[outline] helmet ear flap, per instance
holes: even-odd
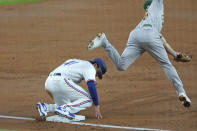
[[[100,80],[101,78],[102,80],[102,74],[103,76],[102,70],[99,65],[98,63],[94,62],[93,61],[94,66],[98,69],[96,69],[96,74]],[[95,65],[96,65],[97,66],[95,66]]]
[[[103,62],[105,61],[100,58],[93,58],[95,59],[91,60],[92,62],[97,64],[98,68],[102,71],[100,71],[101,73],[101,77],[100,77],[102,80],[102,75],[104,75],[105,74],[107,70],[107,66],[105,62]]]
[[[103,76],[101,68],[99,66],[98,68],[97,75],[99,79],[102,79],[102,74]]]

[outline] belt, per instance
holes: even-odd
[[[152,25],[150,24],[145,24],[142,26],[146,27],[144,26],[148,27],[146,26],[152,27]]]
[[[48,76],[61,76],[61,73],[53,73]]]

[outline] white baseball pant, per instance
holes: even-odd
[[[57,107],[58,106],[62,106],[72,113],[76,113],[89,107],[92,105],[92,101],[90,95],[85,90],[68,78],[61,76],[54,76],[52,75],[48,77],[45,83],[45,89],[49,91],[52,94],[55,104],[48,104],[48,105],[50,112],[54,112],[54,111]]]

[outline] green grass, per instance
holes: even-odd
[[[33,2],[44,1],[46,0],[0,0],[0,6],[3,5],[17,4],[26,3]]]
[[[10,130],[4,129],[0,129],[0,131],[17,131],[15,130]]]

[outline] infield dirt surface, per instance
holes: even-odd
[[[122,72],[116,70],[101,47],[91,52],[86,51],[87,43],[94,38],[98,32],[105,32],[108,39],[118,50],[121,54],[125,46],[130,32],[140,21],[144,15],[144,11],[142,7],[144,0],[50,0],[43,2],[5,6],[0,6],[0,81],[1,85],[0,90],[0,115],[29,117],[34,118],[38,115],[34,105],[39,101],[50,103],[53,102],[45,92],[44,88],[44,84],[49,72],[61,64],[67,59],[74,58],[89,60],[95,57],[101,57],[106,61],[108,68],[107,72],[102,81],[97,79],[97,90],[99,95],[103,120],[97,120],[94,115],[94,108],[92,107],[79,113],[86,116],[85,122],[111,125],[130,126],[135,127],[164,129],[180,131],[197,131],[197,125],[197,36],[196,38],[197,30],[197,0],[164,0],[165,10],[165,23],[163,27],[162,34],[176,51],[190,53],[194,56],[190,63],[177,63],[169,56],[179,75],[184,85],[186,91],[192,102],[192,106],[188,109],[184,108],[178,99],[174,88],[168,80],[159,64],[146,52],[126,71]],[[109,131],[118,129],[73,125],[58,123],[6,119],[0,119],[0,129],[10,129],[20,131],[25,131],[66,130],[75,131],[102,130]],[[79,84],[87,90],[85,82]]]

